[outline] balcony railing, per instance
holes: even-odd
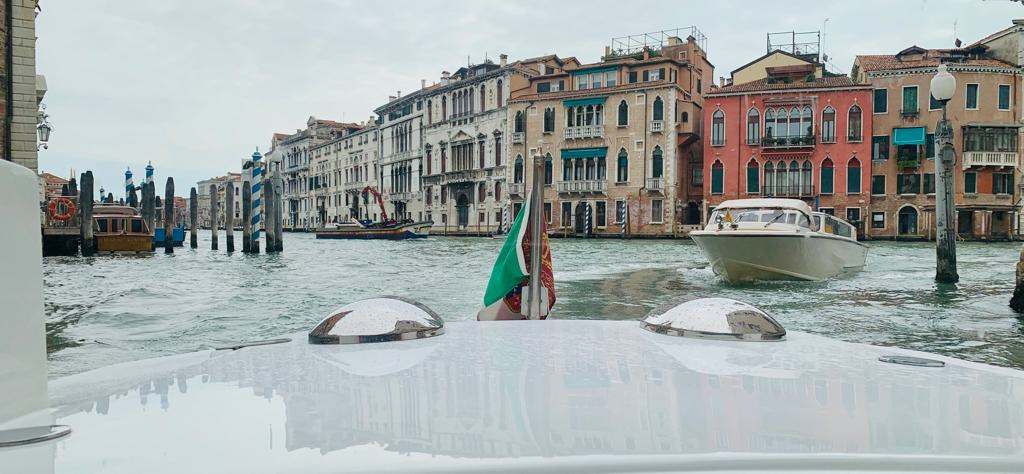
[[[906,118],[916,117],[918,116],[920,112],[918,108],[914,108],[912,109],[902,109],[901,112],[901,117]]]
[[[560,193],[604,193],[606,190],[606,180],[580,180],[578,181],[561,181],[557,183],[557,191]]]
[[[521,144],[524,142],[524,138],[525,134],[524,132],[513,132],[512,135],[512,143],[515,144]]]
[[[524,195],[525,185],[522,183],[510,183],[509,186],[509,192],[514,195]]]
[[[814,186],[810,184],[799,184],[795,185],[766,185],[762,187],[762,196],[779,197],[810,197],[814,195]]]
[[[653,191],[662,192],[664,189],[664,178],[659,177],[657,178],[647,178],[646,183],[646,187],[649,191]]]
[[[392,201],[405,201],[414,200],[418,198],[418,193],[412,192],[391,192],[388,198]]]
[[[1019,161],[1018,153],[1014,152],[996,151],[967,151],[963,153],[962,166],[965,169],[972,166],[1007,166],[1018,167]]]
[[[816,140],[814,136],[802,136],[798,137],[764,137],[762,141],[762,146],[765,148],[780,148],[784,149],[799,148],[807,148],[815,146]]]
[[[587,125],[583,126],[567,127],[564,132],[564,139],[570,139],[595,138],[600,138],[604,136],[603,131],[603,125]]]
[[[658,133],[663,132],[664,128],[664,122],[661,120],[654,120],[650,122],[650,131],[653,133]]]

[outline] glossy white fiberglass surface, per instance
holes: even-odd
[[[563,470],[711,469],[731,465],[738,469],[851,468],[869,466],[1024,470],[1024,372],[927,355],[947,362],[944,368],[919,368],[877,362],[879,354],[923,354],[887,348],[844,343],[796,332],[781,342],[736,342],[677,338],[643,331],[635,321],[553,321],[451,322],[445,335],[428,339],[375,344],[315,346],[296,334],[291,343],[229,351],[203,352],[108,367],[56,380],[50,387],[56,422],[72,425],[74,433],[50,450],[55,472],[261,472],[408,469],[448,471],[460,469]],[[0,450],[0,467],[8,453]]]

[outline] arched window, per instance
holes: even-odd
[[[427,114],[428,124],[432,124],[432,103],[429,99],[427,102]]]
[[[591,104],[586,107],[585,118],[585,125],[594,125],[594,108]]]
[[[764,138],[775,138],[775,115],[774,110],[769,108],[765,112],[765,131]],[[765,182],[768,182],[767,178]]]
[[[861,168],[859,160],[855,157],[850,159],[847,165],[847,194],[859,194],[861,191]]]
[[[595,106],[595,118],[594,125],[600,126],[603,125],[603,105],[599,104]]]
[[[442,118],[441,120],[443,121],[447,120],[447,100],[446,96],[442,96],[441,108]]]
[[[597,157],[597,174],[596,179],[602,181],[606,179],[606,159],[604,155]]]
[[[550,133],[554,131],[555,121],[555,113],[554,108],[545,108],[544,113],[543,131],[546,133]]]
[[[514,166],[514,183],[520,184],[524,182],[524,175],[523,177],[524,170],[524,166],[523,159],[521,155],[517,155]]]
[[[723,194],[724,190],[724,167],[721,161],[716,160],[712,165],[711,194]]]
[[[479,95],[480,101],[480,111],[482,112],[486,110],[486,88],[485,84],[480,84],[480,91]]]
[[[797,138],[801,136],[800,121],[800,110],[796,107],[792,107],[789,112],[789,124],[788,136],[791,138]]]
[[[660,96],[657,96],[654,101],[652,111],[653,109],[652,116],[653,114],[652,120],[659,121],[663,120],[664,110],[664,105],[662,100]]]
[[[628,158],[626,150],[623,148],[618,152],[617,163],[617,170],[616,181],[620,183],[627,182],[628,180]]]
[[[786,109],[780,108],[777,113],[776,118],[776,138],[780,139],[789,137],[788,120],[788,113]]]
[[[547,185],[551,185],[553,182],[553,164],[551,156],[549,152],[545,157],[544,168],[544,183]]]
[[[660,146],[656,146],[653,151],[652,156],[652,178],[661,178],[663,175],[663,154],[662,150]]]
[[[618,115],[617,126],[628,126],[628,105],[626,101],[622,100],[618,106]]]
[[[725,134],[724,113],[720,108],[713,113],[712,120],[712,145],[719,146],[725,144]]]
[[[834,164],[830,158],[826,158],[821,164],[820,191],[821,194],[833,194]]]
[[[802,195],[807,196],[813,195],[812,174],[812,166],[810,161],[805,160],[802,165],[801,174],[801,191]]]
[[[774,167],[773,163],[769,161],[765,163],[764,170],[764,181],[765,185],[764,196],[771,196],[775,195],[774,179],[775,179]]]
[[[482,183],[479,183],[478,192],[478,203],[482,203],[485,201],[486,197],[486,186],[484,182],[480,182]]]
[[[503,107],[503,85],[502,80],[498,79],[496,87],[496,101],[497,107]]]
[[[798,164],[795,160],[790,162],[789,169],[789,186],[788,195],[799,195],[800,189],[800,169]]]
[[[524,116],[522,111],[517,111],[515,116],[514,123],[514,131],[517,133],[522,133],[525,127],[524,120]]]
[[[805,106],[802,112],[801,117],[802,137],[813,137],[813,112],[810,106]]]
[[[584,107],[580,106],[575,108],[575,121],[574,126],[582,126],[585,124],[584,119]]]
[[[862,131],[861,110],[859,106],[854,105],[849,109],[848,116],[848,142],[857,142],[862,141]]]
[[[836,117],[835,108],[828,106],[822,111],[821,132],[821,139],[823,143],[834,143],[836,140],[835,127]]]
[[[473,113],[474,109],[474,94],[475,92],[473,88],[469,89],[468,102],[468,108],[470,113]]]
[[[686,111],[682,111],[680,117],[680,122],[683,123],[687,123],[688,121],[688,112]]]
[[[753,158],[747,163],[746,186],[747,194],[754,194],[759,193],[760,189],[759,174],[759,167],[757,161]]]
[[[563,181],[572,181],[572,172],[573,168],[572,164],[572,160],[563,158],[562,163],[563,163],[562,178]]]
[[[574,179],[577,180],[585,180],[585,169],[584,160],[580,159],[575,160]]]
[[[747,144],[758,144],[760,140],[760,118],[758,109],[754,108],[748,109],[747,118]]]

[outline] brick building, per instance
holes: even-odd
[[[536,71],[524,88],[511,90],[509,188],[514,212],[523,204],[526,182],[532,182],[531,157],[540,154],[545,158],[545,206],[550,231],[562,235],[614,235],[673,236],[685,232],[686,224],[700,224],[703,171],[701,129],[704,86],[713,81],[713,65],[708,61],[703,45],[706,37],[695,28],[638,35],[636,41],[613,42],[599,62],[582,65],[574,58],[528,65]],[[680,33],[689,35],[684,41]]]
[[[37,131],[39,104],[46,91],[45,78],[36,75],[35,46],[36,42],[35,19],[38,9],[38,0],[0,0],[5,20],[0,23],[0,49],[3,59],[0,63],[0,158],[20,164],[34,171],[38,171]]]
[[[707,132],[704,142],[704,168],[710,173],[704,189],[708,210],[728,199],[770,197],[803,199],[814,209],[842,217],[860,228],[869,203],[867,177],[871,176],[871,140],[870,87],[853,83],[850,77],[828,73],[815,54],[795,54],[780,50],[772,51],[733,71],[729,81],[711,89],[705,96],[704,121]]]
[[[945,62],[957,81],[956,93],[947,106],[948,117],[954,130],[956,227],[959,236],[969,239],[1012,239],[1018,212],[1020,160],[1020,115],[1020,70],[1017,65],[994,57],[987,46],[979,42],[963,48],[931,49],[911,46],[895,54],[857,56],[852,72],[853,79],[872,87],[872,103],[870,108],[872,137],[870,235],[877,237],[933,239],[935,235],[934,130],[941,116],[941,105],[930,97],[929,86],[938,65]]]

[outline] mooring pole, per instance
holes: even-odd
[[[251,229],[252,225],[251,220],[251,188],[248,182],[243,182],[242,187],[242,202],[241,206],[242,212],[242,225],[243,229],[242,242],[242,253],[248,253],[252,252],[251,243]]]
[[[954,283],[959,280],[956,257],[955,207],[954,194],[954,174],[955,154],[952,141],[952,129],[947,119],[946,112],[948,101],[942,101],[942,118],[937,125],[935,134],[937,158],[935,165],[936,203],[936,272],[935,281],[942,283]]]
[[[541,283],[542,252],[543,248],[542,241],[544,186],[543,182],[545,170],[544,157],[538,154],[533,157],[533,173],[531,181],[529,217],[530,235],[530,261],[528,291],[527,301],[528,305],[527,311],[524,315],[531,319],[541,319],[545,317],[548,309],[544,290]]]
[[[198,210],[198,197],[196,188],[192,186],[190,193],[189,207],[190,219],[190,248],[197,248]]]
[[[274,226],[275,242],[274,251],[279,252],[283,251],[283,201],[282,197],[283,193],[283,183],[279,175],[280,169],[275,169],[274,177],[271,184],[274,187],[272,204],[274,215]]]
[[[93,230],[93,176],[91,171],[87,171],[81,174],[80,179],[79,205],[81,209],[81,225],[80,229],[81,247],[81,252],[82,256],[90,256],[95,254],[96,248]]]
[[[276,251],[276,241],[277,237],[275,233],[276,219],[274,209],[275,192],[272,179],[268,177],[264,178],[262,202],[263,200],[263,212],[264,216],[263,223],[266,243],[265,244],[265,252],[270,253]]]
[[[218,250],[218,205],[219,198],[217,186],[216,184],[211,184],[209,189],[210,203],[210,216],[211,238],[211,250]]]
[[[168,177],[165,186],[164,213],[164,230],[165,228],[164,242],[165,254],[173,254],[173,232],[174,210],[174,182],[173,177]]]
[[[235,207],[234,198],[234,193],[235,187],[233,181],[228,181],[225,185],[225,222],[227,249],[227,252],[234,252],[234,211]]]
[[[260,249],[260,231],[261,215],[263,210],[262,199],[264,184],[264,180],[263,165],[261,159],[261,155],[256,149],[251,157],[251,201],[251,233],[250,242],[252,253],[259,253]]]

